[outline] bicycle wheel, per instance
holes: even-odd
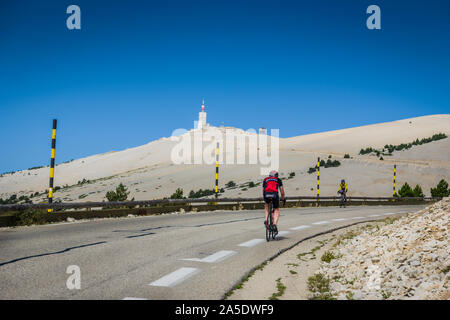
[[[274,210],[272,207],[271,216],[271,220],[274,221]],[[274,232],[272,228],[272,239],[274,240],[276,236],[275,232]]]
[[[272,217],[271,213],[272,209],[272,204],[270,201],[269,206],[269,212],[267,221],[266,230],[266,240],[269,241],[270,241],[270,237],[272,236],[272,227],[271,229],[272,223]]]

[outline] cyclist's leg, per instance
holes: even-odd
[[[279,197],[277,197],[273,199],[274,215],[274,221],[275,227],[278,223],[279,215],[279,206],[280,202]]]
[[[268,217],[269,209],[269,204],[267,203],[266,202],[264,206],[265,210],[265,220],[263,221],[267,221]]]
[[[274,224],[276,225],[278,224],[279,214],[279,208],[275,208],[277,209],[274,209]]]

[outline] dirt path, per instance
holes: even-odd
[[[228,296],[227,300],[265,300],[269,299],[290,300],[305,300],[310,298],[311,293],[308,289],[308,278],[314,274],[319,268],[322,255],[336,243],[337,239],[361,228],[368,223],[363,223],[339,230],[304,241],[292,249],[285,252],[273,260],[268,262],[253,274]]]

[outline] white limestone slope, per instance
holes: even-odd
[[[344,177],[350,185],[350,195],[392,196],[392,164],[397,163],[397,185],[399,186],[406,181],[410,184],[419,184],[423,187],[425,194],[429,195],[429,188],[443,178],[450,182],[450,138],[414,147],[405,151],[396,151],[392,157],[387,157],[382,161],[376,157],[367,155],[363,156],[358,155],[360,148],[373,147],[380,148],[387,144],[396,144],[412,142],[417,138],[422,139],[441,132],[450,136],[450,115],[434,115],[415,118],[283,139],[279,139],[280,149],[280,172],[285,178],[291,172],[295,172],[295,178],[284,180],[288,195],[315,195],[316,175],[307,173],[308,168],[314,166],[318,156],[326,160],[330,155],[341,162],[341,166],[336,168],[322,168],[321,173],[321,195],[335,195],[338,181]],[[93,201],[104,200],[106,192],[113,189],[120,183],[124,183],[131,192],[130,196],[139,199],[155,199],[169,196],[179,187],[183,189],[186,196],[190,190],[213,189],[215,179],[215,164],[206,164],[174,165],[171,160],[171,152],[177,142],[163,138],[139,147],[87,157],[57,166],[55,170],[55,186],[70,186],[55,193],[55,198],[65,201]],[[0,176],[0,198],[8,198],[11,194],[26,195],[36,192],[42,192],[48,188],[49,168],[33,169]],[[256,183],[263,178],[260,174],[260,164],[256,165],[221,165],[219,179],[221,188],[231,179],[239,185],[251,181]],[[242,186],[234,189],[226,189],[224,196],[259,196],[261,192],[260,187],[248,188]],[[83,179],[92,180],[89,184],[75,185]],[[34,202],[45,200],[45,195],[33,199]],[[351,154],[351,159],[343,159],[345,153]],[[247,138],[253,134],[246,134]]]

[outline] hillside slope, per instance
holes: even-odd
[[[409,150],[397,151],[382,160],[373,155],[358,155],[359,149],[369,147],[381,148],[387,144],[396,144],[412,142],[416,139],[426,138],[441,132],[450,135],[450,115],[433,115],[428,116],[283,139],[279,138],[280,150],[280,172],[285,179],[291,172],[295,173],[294,178],[284,180],[288,195],[315,195],[316,173],[307,174],[308,167],[314,167],[318,157],[339,161],[341,165],[335,168],[321,168],[321,195],[335,195],[338,182],[344,177],[350,185],[349,195],[392,196],[392,185],[393,165],[397,163],[397,187],[407,181],[410,185],[420,184],[428,196],[430,187],[435,186],[440,179],[450,180],[450,139],[448,138],[413,147]],[[120,183],[124,183],[131,192],[130,196],[139,200],[160,198],[169,196],[179,187],[183,189],[186,195],[192,190],[213,189],[215,177],[215,164],[176,165],[171,162],[171,151],[177,143],[169,138],[163,138],[139,147],[87,157],[57,166],[55,172],[55,186],[68,186],[55,192],[55,199],[65,201],[93,201],[104,200],[106,192],[113,189]],[[43,192],[48,188],[48,167],[39,169],[19,171],[13,174],[6,174],[0,177],[0,198],[8,198],[11,194],[26,195],[37,192],[42,192],[39,196],[32,198],[34,202],[43,201],[46,197]],[[220,188],[225,188],[225,193],[221,196],[259,196],[261,191],[259,186],[251,188],[244,184],[251,181],[257,184],[263,178],[260,174],[260,165],[220,165]],[[225,187],[225,183],[232,180],[239,186],[231,189]],[[245,134],[247,138],[253,136],[238,129],[238,134]],[[350,155],[351,159],[343,159],[346,153]],[[90,183],[76,184],[84,179]],[[247,150],[246,157],[250,157]]]

